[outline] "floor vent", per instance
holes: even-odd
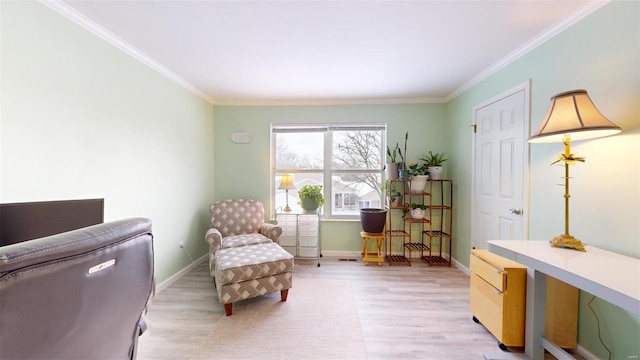
[[[357,260],[358,259],[348,258],[349,259],[345,258],[340,258],[339,261],[343,261],[356,262]]]

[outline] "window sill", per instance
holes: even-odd
[[[360,219],[358,218],[351,218],[353,219],[347,218],[321,218],[321,221],[324,222],[360,222]]]

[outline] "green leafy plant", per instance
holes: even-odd
[[[445,157],[446,153],[434,153],[430,150],[427,155],[419,159],[423,161],[428,165],[426,166],[443,166],[443,165],[447,160]]]
[[[416,209],[422,209],[422,211],[425,211],[427,208],[427,206],[422,204],[411,203],[411,211],[415,210]],[[410,214],[410,210],[404,210],[404,214],[401,216],[405,218]]]
[[[393,199],[402,196],[402,193],[396,189],[391,180],[384,180],[382,190],[386,193],[389,198]]]
[[[411,206],[412,209],[419,209],[426,210],[427,208],[427,206],[423,204],[412,203]]]
[[[406,166],[405,161],[405,157],[407,153],[408,130],[405,134],[404,145],[404,154],[403,156],[403,152],[398,148],[399,155],[402,160],[403,166]]]
[[[410,164],[407,170],[409,176],[424,175],[425,175],[429,174],[427,165],[426,163],[422,164],[416,163],[410,163]]]
[[[400,151],[401,153],[398,143],[396,143],[395,149],[391,150],[388,145],[386,151],[390,161],[389,163],[398,163],[397,158]]]
[[[325,202],[322,191],[322,185],[304,185],[298,192],[299,198],[300,200],[308,198],[312,200],[319,206],[324,206]]]

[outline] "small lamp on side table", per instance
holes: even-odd
[[[584,162],[585,158],[575,156],[570,151],[570,141],[575,140],[584,140],[612,135],[622,132],[620,128],[602,115],[592,102],[586,90],[573,90],[553,96],[545,117],[535,134],[528,139],[529,143],[543,143],[564,142],[565,152],[553,164],[564,161],[565,173],[565,196],[565,233],[555,237],[551,242],[551,247],[562,247],[575,249],[581,251],[586,251],[580,240],[569,234],[569,165],[573,165],[577,162]]]
[[[288,212],[292,211],[288,203],[288,190],[291,189],[296,189],[291,176],[292,175],[286,174],[282,176],[280,184],[279,183],[278,189],[284,189],[286,193],[286,205],[283,210],[283,211]]]

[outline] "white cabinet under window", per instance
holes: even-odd
[[[276,213],[276,220],[278,225],[282,227],[283,232],[280,238],[280,245],[286,250],[297,258],[302,259],[317,259],[320,267],[321,248],[320,250],[320,214],[281,213]]]

